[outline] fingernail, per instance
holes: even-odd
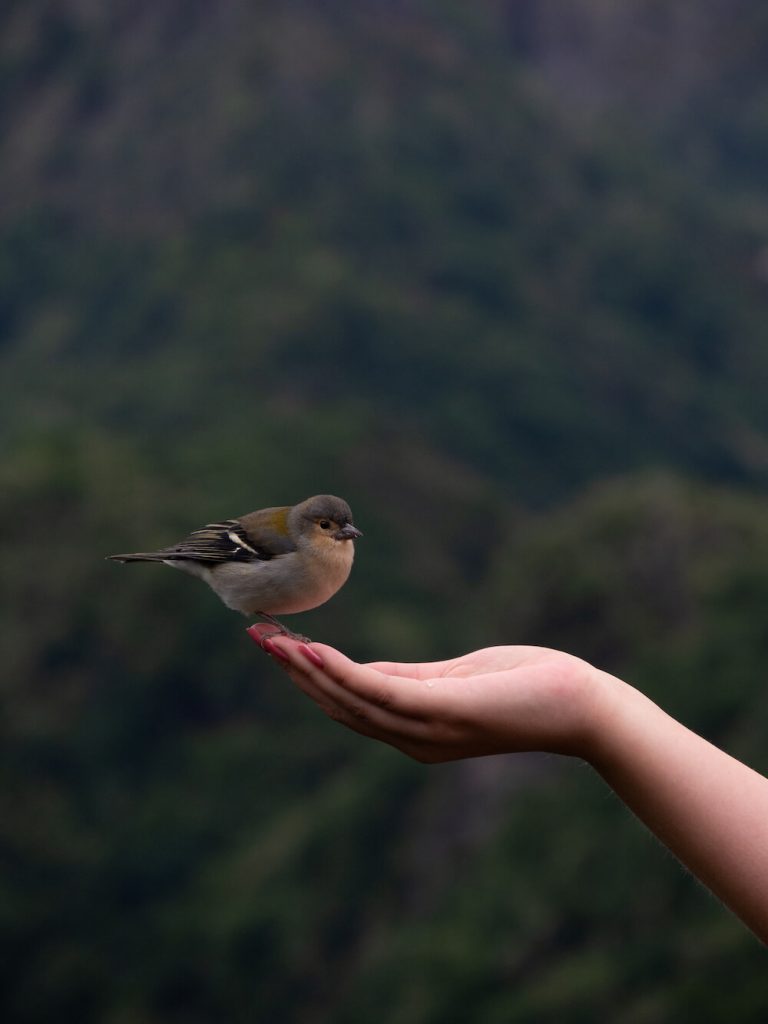
[[[277,658],[284,662],[288,662],[289,660],[287,654],[270,639],[263,639],[261,646],[268,654]]]
[[[308,660],[317,667],[322,668],[324,667],[324,662],[320,655],[314,650],[304,644],[300,644],[298,647],[299,652]]]
[[[246,632],[255,643],[264,649],[264,643],[261,638],[258,632],[258,627],[255,625],[247,628]]]

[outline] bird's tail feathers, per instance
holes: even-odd
[[[112,555],[107,557],[108,560],[114,560],[125,563],[132,562],[163,562],[169,558],[169,553],[162,551],[157,551],[153,552],[138,552]]]

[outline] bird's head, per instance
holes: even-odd
[[[307,499],[292,509],[290,516],[299,535],[316,543],[329,542],[348,542],[362,536],[361,531],[354,526],[350,507],[346,501],[333,495],[318,495]]]

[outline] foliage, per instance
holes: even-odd
[[[167,541],[204,521],[325,490],[345,495],[364,531],[352,580],[337,598],[296,625],[361,657],[426,658],[508,640],[564,647],[630,679],[686,722],[765,772],[768,711],[764,694],[768,584],[765,233],[765,12],[758,2],[570,4],[568,17],[545,0],[445,3],[115,4],[8,2],[0,15],[2,161],[0,225],[0,523],[3,672],[0,807],[0,980],[4,1019],[24,1024],[60,1019],[127,1024],[212,1021],[591,1021],[762,1020],[768,1010],[757,944],[662,851],[586,769],[554,758],[499,758],[426,770],[341,732],[283,682],[201,585],[161,568],[105,564],[104,554]]]

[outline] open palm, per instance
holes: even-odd
[[[317,643],[309,647],[280,636],[265,641],[265,648],[279,659],[294,680],[329,716],[364,735],[389,743],[420,761],[430,763],[503,752],[541,750],[579,754],[589,728],[589,707],[598,671],[576,657],[550,649],[525,646],[503,646],[487,648],[445,661],[415,664],[388,662],[357,664],[334,649]],[[255,639],[261,639],[262,626],[250,630]]]

